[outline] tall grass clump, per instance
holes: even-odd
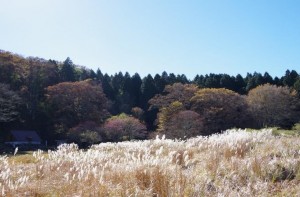
[[[293,196],[300,195],[300,137],[274,136],[271,130],[266,129],[261,131],[229,130],[221,134],[217,134],[206,137],[201,136],[185,140],[174,140],[158,138],[152,140],[111,143],[104,143],[92,146],[86,150],[80,150],[76,144],[63,144],[54,151],[43,152],[39,151],[33,153],[34,162],[23,163],[17,162],[12,164],[7,156],[0,157],[0,188],[1,196],[150,196],[162,197],[167,196]]]

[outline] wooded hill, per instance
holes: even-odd
[[[4,141],[8,131],[15,129],[28,129],[38,131],[44,140],[52,142],[56,139],[66,139],[80,143],[85,142],[91,143],[105,141],[115,141],[135,139],[145,139],[160,133],[172,138],[181,138],[199,135],[206,135],[234,127],[249,127],[258,128],[269,126],[290,127],[299,121],[299,105],[300,75],[294,70],[287,70],[283,76],[274,78],[267,73],[247,73],[246,77],[221,74],[196,75],[192,81],[184,75],[177,75],[165,72],[154,76],[148,75],[142,78],[138,73],[132,75],[120,72],[113,75],[103,74],[100,69],[94,71],[85,67],[75,65],[69,57],[63,62],[33,57],[26,57],[0,50],[0,140]]]

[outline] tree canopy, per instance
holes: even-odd
[[[146,127],[146,134],[137,139],[145,138],[155,130],[164,133],[171,138],[181,138],[198,134],[206,135],[224,130],[233,127],[254,127],[258,128],[267,126],[290,127],[299,120],[300,76],[296,70],[288,70],[280,77],[272,77],[268,72],[262,73],[256,72],[233,76],[226,74],[197,74],[193,80],[188,79],[185,75],[164,72],[160,74],[141,76],[137,73],[133,74],[119,72],[115,74],[102,73],[100,68],[94,71],[86,67],[77,65],[68,57],[65,61],[47,60],[37,57],[26,57],[6,51],[0,50],[0,129],[7,133],[11,129],[24,129],[37,130],[41,135],[43,139],[54,142],[54,139],[79,137],[85,141],[96,133],[87,133],[91,128],[84,123],[93,122],[98,126],[95,130],[99,133],[101,140],[105,141],[107,136],[103,130],[99,131],[99,126],[102,130],[110,117],[124,113],[128,114],[128,119],[138,125],[136,121]],[[107,138],[107,140],[115,140],[120,138]],[[122,126],[123,120],[117,120]],[[74,135],[69,135],[72,129]]]

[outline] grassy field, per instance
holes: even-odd
[[[74,144],[60,146],[56,151],[43,152],[39,151],[27,154],[6,156],[0,157],[0,196],[127,196],[155,196],[159,197],[172,196],[178,197],[193,196],[300,196],[300,135],[288,134],[283,131],[274,131],[266,129],[260,131],[248,130],[231,130],[221,134],[208,137],[198,137],[183,141],[178,141],[163,139],[116,143],[105,143],[93,146],[87,150],[81,150]]]

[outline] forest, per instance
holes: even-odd
[[[168,138],[183,139],[199,135],[209,135],[233,128],[256,128],[273,127],[290,128],[299,121],[300,113],[299,90],[300,92],[300,75],[294,70],[287,70],[282,77],[273,77],[266,73],[247,73],[244,78],[241,74],[234,76],[226,74],[216,74],[196,75],[192,80],[187,78],[184,74],[180,75],[164,72],[155,76],[149,75],[142,77],[137,73],[133,75],[121,72],[111,75],[101,72],[100,68],[96,71],[73,63],[69,56],[65,61],[47,60],[36,57],[27,57],[1,50],[0,55],[0,143],[6,142],[9,130],[36,130],[45,142],[53,143],[58,139],[64,139],[71,142],[92,144],[102,142],[113,142],[138,139],[149,139],[159,135],[164,135]]]

